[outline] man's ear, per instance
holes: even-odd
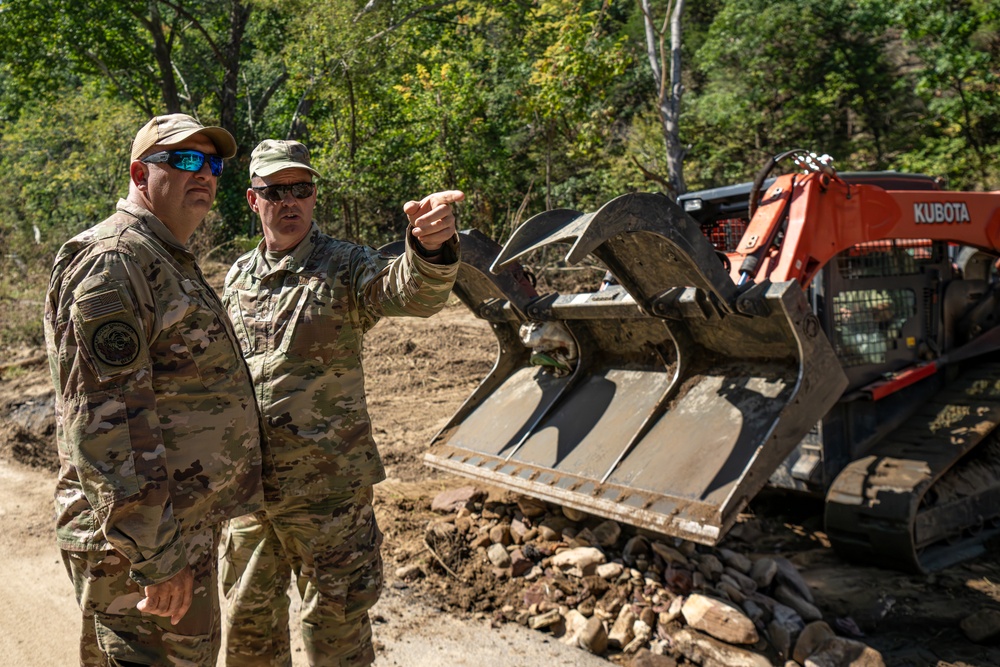
[[[145,191],[147,186],[148,170],[148,166],[139,161],[132,161],[129,168],[131,181],[140,190]]]
[[[252,211],[256,213],[258,212],[257,198],[257,194],[252,188],[248,188],[246,192],[246,197],[249,205]]]

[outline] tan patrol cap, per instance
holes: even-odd
[[[202,134],[212,141],[221,157],[231,159],[237,152],[236,141],[227,130],[216,126],[204,126],[188,114],[173,114],[157,116],[153,118],[139,130],[132,144],[131,157],[133,161],[141,158],[151,147],[159,145],[167,146],[179,143],[196,134]]]
[[[249,170],[251,180],[255,176],[267,176],[284,169],[297,168],[309,171],[318,178],[322,178],[321,174],[311,167],[309,152],[306,146],[299,142],[291,140],[272,140],[268,139],[261,142],[252,152]]]

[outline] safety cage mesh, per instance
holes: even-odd
[[[701,231],[711,242],[716,250],[723,252],[735,252],[741,239],[747,229],[748,221],[744,218],[728,218],[701,224]]]
[[[889,349],[894,349],[901,336],[904,323],[916,314],[916,296],[912,290],[904,289],[879,290],[874,289],[844,291],[833,297],[833,313],[834,343],[837,354],[845,367],[885,363]]]

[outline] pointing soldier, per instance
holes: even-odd
[[[403,206],[409,221],[405,253],[392,260],[371,249],[329,237],[312,222],[318,172],[311,166],[308,149],[299,142],[265,140],[252,152],[248,204],[261,219],[264,239],[257,249],[241,257],[227,275],[224,298],[253,377],[267,438],[274,458],[282,499],[258,513],[230,521],[222,568],[223,588],[228,599],[226,665],[290,665],[288,598],[283,594],[293,575],[303,596],[302,633],[310,665],[368,666],[374,659],[368,610],[378,598],[382,585],[381,538],[372,509],[373,485],[386,477],[373,438],[366,406],[361,362],[363,335],[383,316],[431,316],[445,304],[457,275],[459,250],[451,204],[465,197],[458,191],[439,192]]]
[[[250,381],[226,314],[185,244],[212,206],[224,159],[236,153],[234,137],[220,127],[205,127],[186,114],[153,117],[136,135],[131,152],[129,193],[112,216],[67,242],[57,254],[47,293],[44,326],[51,373],[56,392],[57,436],[61,466],[56,491],[58,545],[84,615],[79,654],[82,665],[214,665],[221,644],[216,559],[222,521],[258,508],[262,500],[262,459],[259,418]]]

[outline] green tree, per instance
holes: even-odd
[[[923,105],[924,123],[906,154],[900,156],[899,163],[906,168],[947,176],[952,187],[987,189],[1000,187],[1000,106],[996,103],[1000,92],[1000,7],[997,3],[980,0],[913,0],[891,5],[892,16],[903,28],[903,42],[920,63],[911,75],[915,82],[914,89]]]
[[[127,195],[129,146],[120,139],[133,133],[142,119],[134,109],[102,103],[101,93],[91,86],[84,86],[79,92],[56,98],[49,105],[25,106],[17,121],[7,125],[0,136],[0,169],[5,175],[5,185],[10,195],[0,207],[0,253],[17,253],[24,259],[47,266],[58,247],[71,236],[107,216],[118,198]]]
[[[681,143],[679,126],[684,88],[682,80],[682,18],[685,4],[684,0],[670,0],[662,24],[659,29],[649,0],[640,0],[646,43],[646,54],[657,90],[656,105],[663,131],[668,175],[662,182],[674,198],[684,193],[686,189],[683,168],[683,162],[686,151]],[[670,48],[666,47],[668,25]]]
[[[747,178],[766,157],[796,146],[824,151],[857,168],[886,168],[894,152],[890,137],[911,108],[903,80],[899,78],[889,57],[887,16],[877,7],[846,0],[728,0],[722,4],[694,58],[702,83],[683,118],[682,132],[693,144],[689,167],[700,182],[712,184]]]

